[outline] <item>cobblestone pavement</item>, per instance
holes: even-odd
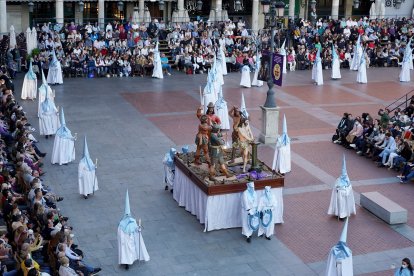
[[[67,166],[50,165],[50,155],[53,145],[53,139],[40,138],[41,149],[49,153],[45,161],[46,174],[44,180],[66,199],[58,204],[74,226],[77,242],[86,254],[87,262],[103,268],[102,275],[322,275],[329,250],[338,240],[343,223],[327,215],[331,186],[340,173],[342,153],[346,154],[349,174],[358,200],[360,192],[379,191],[408,210],[409,218],[407,225],[391,227],[364,209],[357,207],[357,216],[350,218],[348,243],[354,254],[354,270],[356,275],[391,275],[390,264],[398,265],[403,257],[414,257],[413,205],[414,185],[399,185],[394,173],[377,167],[370,161],[331,143],[330,139],[343,111],[358,114],[365,112],[375,115],[378,109],[414,88],[412,83],[404,84],[398,82],[399,69],[395,68],[369,68],[367,85],[355,84],[356,72],[342,70],[343,79],[338,81],[329,80],[329,71],[325,71],[325,85],[321,87],[311,85],[311,71],[290,72],[285,76],[284,87],[275,89],[281,115],[286,113],[292,144],[293,171],[286,176],[284,195],[284,224],[276,226],[276,237],[270,241],[256,238],[248,245],[242,237],[240,228],[203,233],[203,227],[194,216],[177,206],[170,193],[163,190],[163,173],[161,160],[170,147],[193,143],[197,122],[195,111],[199,104],[199,87],[205,85],[206,75],[188,75],[178,72],[162,80],[146,78],[65,79],[65,84],[53,87],[56,91],[56,104],[65,108],[66,125],[81,138],[87,134],[90,156],[99,160],[98,176],[100,190],[86,201],[78,194],[77,179],[77,165],[82,152],[82,138],[76,144],[77,161]],[[137,218],[142,218],[144,239],[151,258],[151,262],[134,264],[127,272],[117,265],[116,227],[123,214],[125,191],[128,187],[132,213]],[[267,87],[245,89],[239,88],[240,74],[233,73],[226,76],[223,91],[229,107],[240,104],[240,95],[244,93],[255,134],[259,132],[261,122],[259,105],[265,102]],[[37,102],[26,101],[22,103],[33,125],[37,126],[36,112]],[[274,145],[260,145],[258,157],[268,162],[272,160]],[[16,80],[17,95],[20,96],[21,80]]]

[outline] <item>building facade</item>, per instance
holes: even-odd
[[[75,1],[71,0],[0,0],[0,33],[6,33],[12,24],[17,32],[25,31],[28,26],[49,22],[56,23],[74,22],[78,24],[99,22],[102,27],[108,21],[132,21],[136,18],[140,22],[148,20],[148,16],[169,22],[184,22],[201,18],[213,21],[220,21],[228,18],[232,20],[242,18],[247,22],[248,28],[255,30],[263,27],[264,23],[263,9],[260,0],[241,0],[241,10],[236,9],[236,0],[202,0],[202,11],[197,11],[197,0],[147,0],[126,1],[94,0]],[[318,17],[327,18],[334,18],[368,16],[373,0],[359,0],[360,4],[358,9],[353,7],[353,0],[317,0],[316,13]],[[414,0],[401,0],[401,8],[396,8],[395,4],[396,0],[375,0],[376,3],[384,2],[385,10],[384,17],[411,17],[414,4]],[[285,16],[291,18],[310,18],[310,0],[284,0],[286,5]],[[33,11],[29,12],[29,5],[33,6]],[[160,2],[164,3],[162,11],[160,7]]]

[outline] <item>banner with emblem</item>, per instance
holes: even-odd
[[[283,68],[283,56],[279,54],[273,54],[272,65],[272,78],[273,82],[275,85],[282,86],[282,80],[283,76],[282,72]]]
[[[267,82],[269,77],[269,61],[270,57],[269,52],[270,51],[264,50],[261,52],[260,69],[259,67],[258,77],[257,79],[262,81]]]

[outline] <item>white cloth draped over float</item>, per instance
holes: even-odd
[[[249,88],[251,87],[250,74],[250,69],[248,65],[244,65],[242,68],[241,78],[240,85],[240,86],[244,87]]]
[[[323,76],[322,67],[322,63],[320,55],[320,50],[318,49],[316,56],[315,62],[314,62],[312,70],[312,79],[316,85],[323,85]]]
[[[154,65],[152,77],[155,78],[163,79],[162,65],[161,60],[159,49],[159,44],[157,41],[156,46],[154,52]]]
[[[87,144],[86,135],[84,141],[84,145],[83,158],[80,160],[78,168],[78,179],[79,193],[84,196],[86,196],[93,193],[99,189],[98,185],[98,181],[96,175],[96,163],[95,165],[90,157]]]
[[[132,265],[136,260],[141,261],[149,261],[150,257],[148,253],[141,233],[142,229],[141,225],[137,223],[135,219],[131,215],[129,201],[129,195],[127,189],[126,195],[125,210],[124,215],[118,226],[117,238],[118,244],[118,264]]]
[[[330,203],[328,211],[328,214],[338,216],[339,218],[343,218],[351,216],[351,214],[356,214],[355,201],[352,186],[346,170],[346,163],[345,156],[343,156],[343,160],[342,173],[340,177],[336,181],[334,186],[332,190]]]
[[[325,276],[353,276],[353,258],[351,249],[348,246],[346,242],[347,238],[348,222],[348,218],[347,218],[344,225],[340,239],[336,245],[331,248],[328,258],[326,267]]]
[[[283,174],[287,173],[291,171],[291,156],[290,139],[287,132],[287,126],[286,117],[284,114],[282,135],[279,136],[276,142],[274,155],[273,159],[272,170]]]
[[[258,79],[258,75],[260,70],[261,62],[261,54],[258,52],[256,55],[256,63],[255,70],[253,78],[251,85],[254,86],[260,87],[263,86],[263,81],[259,80]]]
[[[341,79],[340,64],[339,56],[338,55],[334,47],[332,47],[332,67],[331,78],[334,79]]]
[[[64,111],[61,107],[60,114],[60,126],[55,135],[54,144],[52,152],[51,161],[52,164],[58,164],[60,165],[69,163],[75,160],[75,141],[76,137],[72,136],[71,132],[66,125],[65,120]]]
[[[205,225],[204,231],[210,231],[222,229],[234,228],[242,226],[241,217],[241,198],[242,192],[218,195],[207,195],[199,188],[192,181],[189,177],[176,166],[173,195],[174,200],[187,211],[196,216],[200,223]],[[283,188],[272,188],[271,190],[277,203],[273,216],[274,218],[274,223],[283,223]],[[265,190],[256,190],[258,197],[260,197]]]
[[[25,100],[26,99],[35,99],[37,94],[37,77],[35,73],[33,71],[32,64],[32,60],[30,60],[28,72],[25,75],[22,87],[21,99]]]
[[[38,92],[39,92],[38,99],[38,117],[40,117],[41,105],[44,101],[46,97],[46,94],[48,94],[49,100],[53,101],[54,103],[54,96],[55,96],[50,86],[48,85],[46,80],[44,74],[43,70],[41,70],[42,80],[42,85],[39,87]]]
[[[47,83],[52,84],[63,84],[63,80],[62,73],[61,64],[59,60],[57,59],[55,51],[53,49],[52,54],[52,60],[49,66],[49,69],[47,79]]]
[[[360,60],[360,63],[357,75],[357,82],[362,84],[366,84],[367,82],[366,62],[365,56],[365,53],[364,51]]]

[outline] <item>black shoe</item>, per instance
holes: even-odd
[[[49,138],[47,134],[45,137],[47,140]]]
[[[88,199],[88,196],[86,195],[85,194],[84,199]]]
[[[95,268],[91,274],[89,275],[91,276],[96,275],[103,269],[99,268]]]
[[[168,190],[168,186],[165,186],[165,190],[167,191]]]
[[[171,189],[170,192],[173,193],[173,189]]]
[[[129,270],[129,265],[127,264],[125,264],[125,269],[128,270]]]
[[[67,217],[63,217],[61,218],[65,221],[68,221],[70,219]]]
[[[57,200],[57,202],[59,202],[63,200],[65,198],[61,197],[58,197]]]
[[[267,237],[266,235],[266,239],[269,240],[271,240],[271,237]]]
[[[246,242],[249,243],[251,242],[251,238],[249,237],[247,237]]]

